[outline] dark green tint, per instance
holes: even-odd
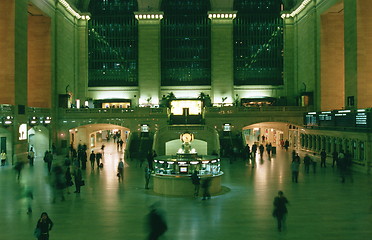
[[[162,86],[205,85],[211,85],[211,79],[210,21],[207,13],[210,9],[210,5],[209,0],[163,0],[161,9],[164,13],[164,17],[161,24],[161,42]]]
[[[94,0],[90,1],[89,10],[92,15],[89,24],[89,35],[88,39],[89,49],[89,87],[110,86],[138,86],[138,32],[137,21],[134,16],[133,12],[138,10],[137,0]]]
[[[281,5],[281,1],[275,0],[267,0],[263,1],[253,0],[234,0],[234,10],[238,11],[236,19],[234,21],[234,85],[283,85],[283,35],[282,20],[280,17]]]

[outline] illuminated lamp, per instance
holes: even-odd
[[[2,122],[4,127],[8,127],[12,125],[13,123],[13,117],[11,116],[7,116],[5,117],[4,117]]]
[[[30,126],[34,126],[38,124],[38,117],[33,116],[33,117],[30,118],[29,122]]]
[[[51,117],[45,117],[44,124],[45,125],[47,125],[51,123]]]

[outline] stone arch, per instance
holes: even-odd
[[[28,142],[29,146],[28,149],[30,150],[32,146],[34,153],[35,151],[35,157],[40,157],[44,155],[45,151],[50,150],[51,150],[50,141],[50,132],[48,128],[42,125],[37,125],[28,129]]]

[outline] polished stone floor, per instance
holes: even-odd
[[[316,173],[304,174],[302,165],[298,183],[291,183],[290,164],[290,153],[280,149],[269,161],[265,154],[262,162],[258,156],[256,168],[252,169],[250,165],[240,160],[230,164],[227,159],[223,159],[222,168],[225,173],[222,179],[223,193],[205,201],[188,197],[171,197],[155,195],[151,190],[144,190],[144,171],[136,161],[125,161],[124,183],[119,183],[116,176],[116,166],[121,154],[117,152],[113,145],[107,144],[104,159],[105,166],[102,170],[88,168],[84,173],[85,184],[80,194],[65,194],[66,200],[52,203],[53,192],[49,184],[49,177],[41,157],[37,159],[33,168],[26,166],[22,173],[21,180],[17,181],[14,170],[10,166],[0,167],[0,240],[22,240],[33,239],[33,230],[41,212],[46,211],[56,225],[50,234],[50,240],[88,240],[145,239],[147,234],[145,220],[151,204],[160,202],[165,213],[169,229],[162,239],[175,240],[226,239],[255,239],[270,240],[274,239],[313,240],[359,240],[372,239],[372,177],[361,173],[353,173],[353,183],[349,179],[341,184],[338,172],[329,166],[324,169],[318,168]],[[290,202],[285,231],[277,232],[275,220],[272,216],[273,200],[279,190],[283,190]],[[35,197],[32,202],[33,214],[27,215],[27,199],[23,193],[31,188]]]

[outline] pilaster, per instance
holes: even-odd
[[[160,27],[163,16],[163,12],[135,12],[135,16],[138,21],[138,82],[140,95],[139,98],[139,104],[147,103],[151,101],[152,104],[158,104],[159,100],[161,81],[161,51],[160,47],[161,35]]]
[[[233,20],[236,16],[236,11],[220,12],[212,11],[214,12],[208,12],[209,17],[211,20],[211,80],[212,78],[211,88],[212,102],[217,103],[234,103],[234,85],[233,46]],[[227,98],[224,100],[221,98]]]

